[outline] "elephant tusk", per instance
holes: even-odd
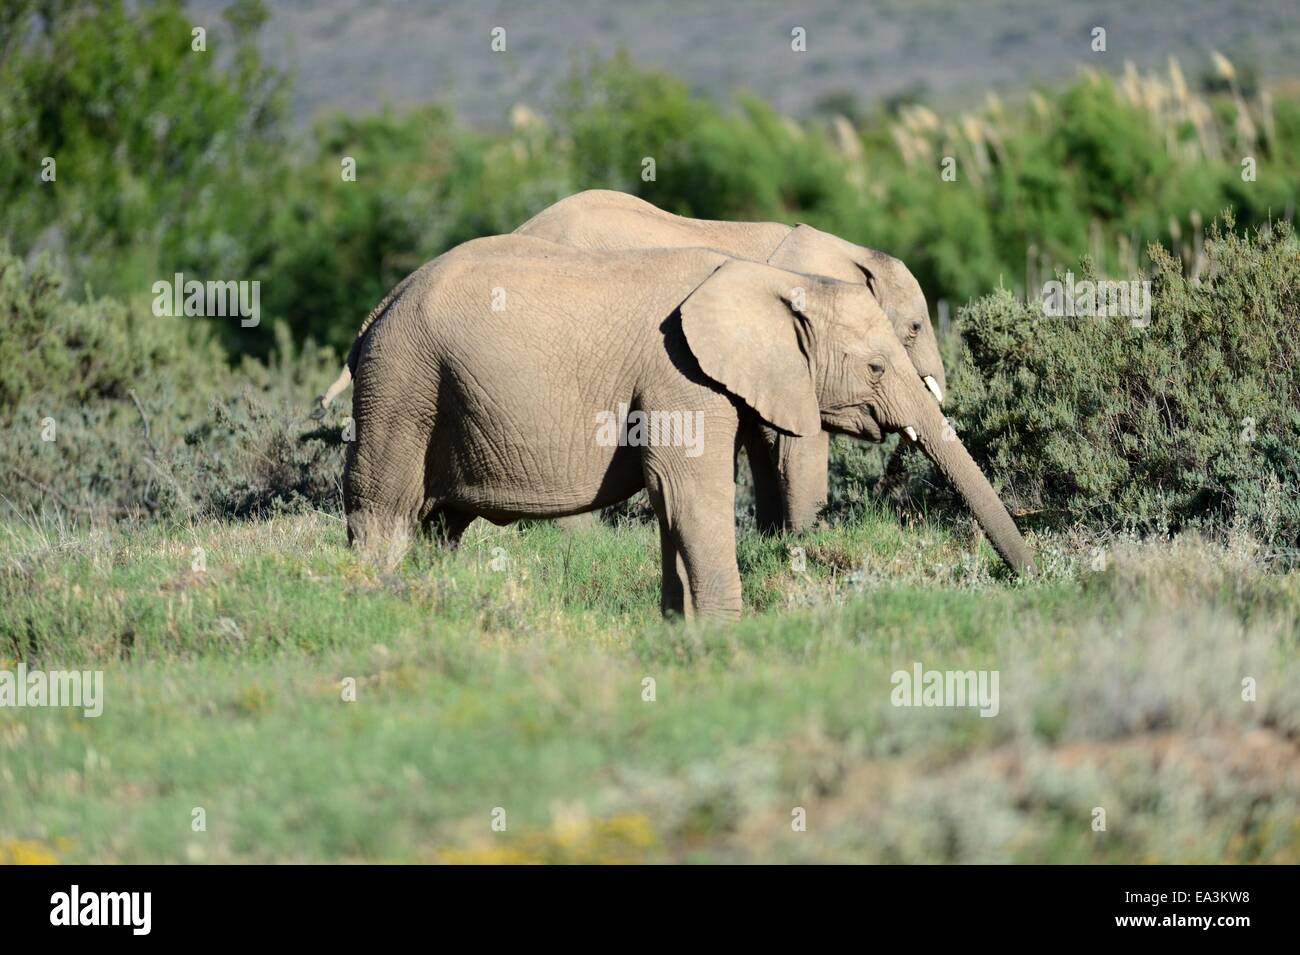
[[[942,391],[936,380],[933,376],[924,376],[923,381],[938,402],[942,405],[943,399]]]
[[[912,426],[906,426],[903,430],[908,437],[914,442],[918,441],[918,435],[916,429]]]

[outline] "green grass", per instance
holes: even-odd
[[[893,515],[869,512],[861,521],[785,542],[743,535],[739,546],[748,614],[734,627],[660,621],[654,529],[636,524],[567,535],[549,525],[472,528],[457,554],[419,547],[394,575],[379,575],[352,558],[339,520],[323,513],[254,523],[72,529],[41,521],[0,524],[0,667],[103,668],[106,708],[96,720],[69,709],[0,709],[0,861],[292,861],[1300,861],[1300,663],[1300,577],[1244,539],[1215,544],[1192,538],[1146,543],[1055,535],[1032,540],[1045,574],[1030,584],[1012,581],[966,525],[902,527]],[[916,661],[928,669],[999,670],[1000,714],[985,720],[969,709],[892,707],[890,674]],[[1242,678],[1258,680],[1258,700],[1242,701]],[[803,547],[807,570],[794,572],[789,547]],[[1094,807],[1106,809],[1106,832],[1091,829]],[[794,808],[806,809],[807,831],[792,831]],[[206,812],[206,831],[191,830],[194,809]],[[346,679],[356,680],[356,702],[341,699]],[[496,808],[505,809],[506,831],[491,829]],[[206,570],[193,571],[194,547],[202,547]],[[645,679],[655,680],[655,701],[642,700]]]

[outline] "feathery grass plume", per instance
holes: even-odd
[[[1210,54],[1212,63],[1217,74],[1228,81],[1235,82],[1237,74],[1236,69],[1229,59],[1217,50],[1212,50]]]

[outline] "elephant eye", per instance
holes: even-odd
[[[910,326],[910,331],[911,335],[916,336],[920,331],[922,327],[922,322],[919,320],[914,320]]]
[[[877,360],[871,360],[868,364],[869,370],[873,379],[878,379],[882,377],[885,371],[885,367],[883,363]]]

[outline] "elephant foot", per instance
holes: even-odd
[[[421,521],[421,532],[423,537],[432,540],[445,549],[454,551],[458,548],[464,533],[476,518],[476,515],[450,510],[434,510]]]
[[[384,572],[390,572],[398,566],[411,543],[411,522],[402,516],[362,511],[348,514],[347,523],[350,544],[364,559]]]

